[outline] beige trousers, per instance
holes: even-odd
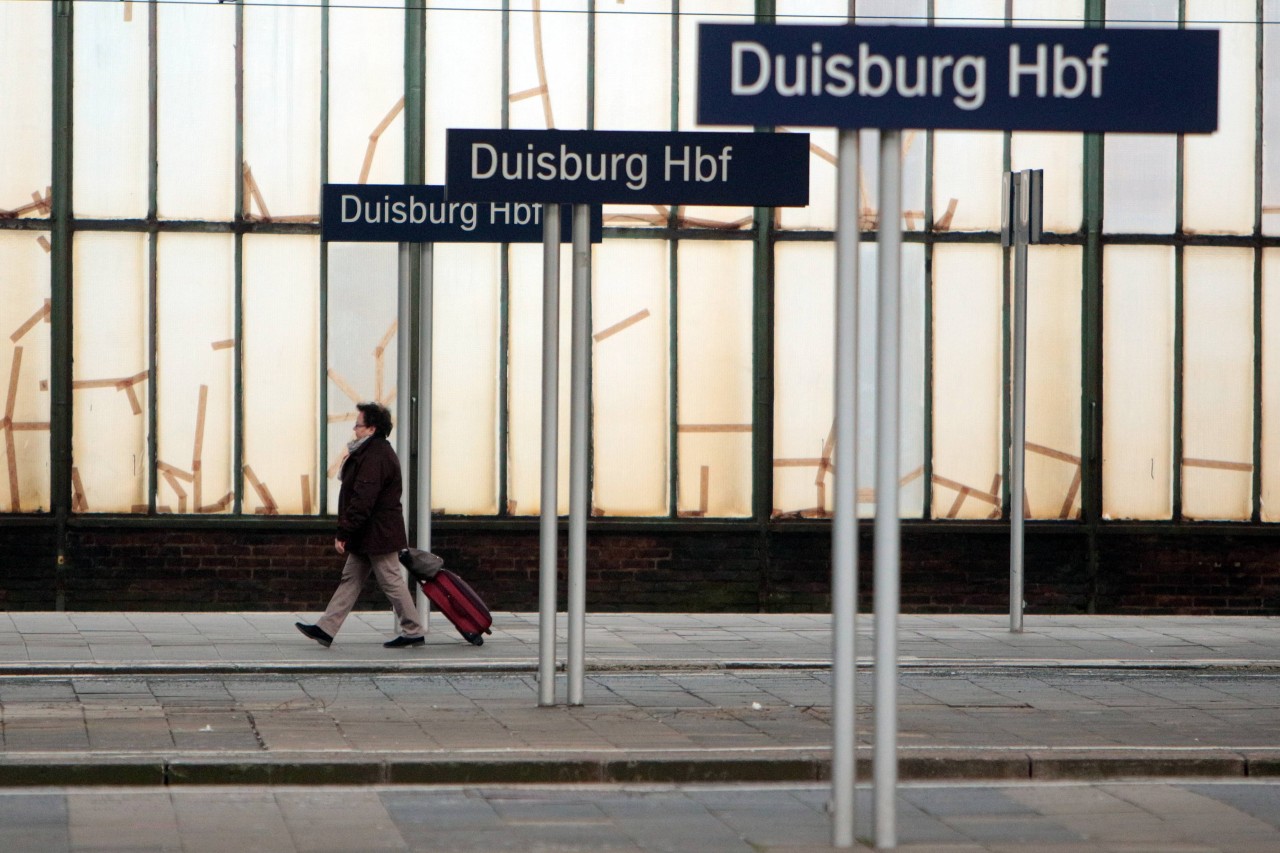
[[[401,634],[412,637],[423,636],[423,629],[417,618],[417,607],[402,575],[397,553],[366,555],[349,552],[339,585],[330,600],[324,614],[316,624],[330,636],[336,635],[358,599],[371,571],[375,576],[380,588],[387,597],[399,622]]]

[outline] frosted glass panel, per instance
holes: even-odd
[[[1001,330],[1002,326],[1001,248],[993,245],[936,245],[933,260],[933,404],[934,408],[933,495],[932,516],[939,518],[985,518],[999,515],[1002,444]]]
[[[1060,133],[1013,133],[1011,137],[1011,169],[1015,171],[1027,169],[1043,169],[1043,226],[1046,231],[1074,233],[1081,229],[1083,218],[1083,141],[1081,135]]]
[[[327,458],[324,462],[327,488],[327,512],[336,513],[340,482],[337,476],[355,423],[357,402],[378,401],[390,408],[393,418],[392,444],[397,444],[403,436],[396,421],[398,337],[397,300],[399,260],[397,244],[359,243],[329,243],[327,278],[328,349],[327,356]]]
[[[498,245],[436,244],[434,249],[433,356],[432,505],[436,510],[456,514],[495,513],[498,509],[498,457],[497,411],[499,396],[500,263],[502,251]],[[513,317],[511,322],[532,327],[540,342],[540,311]]]
[[[1263,521],[1280,521],[1280,336],[1267,331],[1280,329],[1280,251],[1268,249],[1263,252],[1262,337],[1262,386],[1260,390],[1262,412],[1261,483],[1261,516]]]
[[[237,176],[235,166],[235,16],[232,9],[213,0],[188,4],[158,4],[157,63],[158,178],[157,203],[161,218],[223,220],[233,218]]]
[[[243,363],[244,435],[243,506],[246,513],[312,514],[318,511],[317,457],[319,278],[319,241],[316,237],[247,235],[243,239],[243,324],[244,346]]]
[[[684,241],[678,248],[678,483],[677,510],[682,514],[717,516],[745,516],[751,513],[752,310],[752,245],[748,242]]]
[[[147,319],[147,237],[143,234],[78,233],[74,242],[73,323],[74,335],[72,476],[73,512],[145,512],[147,508],[147,407],[150,394]]]
[[[1109,134],[1104,141],[1104,232],[1109,233],[1173,233],[1176,223],[1176,180],[1177,136],[1124,135]]]
[[[1184,518],[1247,520],[1251,514],[1253,407],[1253,273],[1252,250],[1240,249],[1187,247],[1184,257],[1184,323],[1182,500]]]
[[[604,242],[596,252],[593,280],[593,335],[594,507],[608,515],[664,515],[668,512],[669,402],[669,245],[664,241],[620,240]]]
[[[596,12],[595,128],[605,130],[661,130],[671,126],[671,55],[672,37],[671,0],[649,0],[643,7],[644,14],[614,14],[623,10],[616,7]]]
[[[148,33],[147,14],[141,4],[88,4],[76,10],[74,32],[74,134],[73,139],[74,177],[73,186],[75,214],[82,217],[144,217],[148,208]]]
[[[940,231],[999,231],[1001,207],[1000,196],[1003,178],[1003,134],[995,132],[974,132],[940,131],[934,134],[934,167],[933,206],[934,228]]]
[[[514,10],[510,13],[510,128],[586,129],[586,90],[588,3],[584,0],[545,0],[532,11]]]
[[[1262,29],[1263,47],[1263,144],[1262,221],[1263,233],[1270,235],[1280,234],[1280,35],[1273,27],[1269,26]],[[1280,20],[1280,0],[1263,0],[1263,20],[1272,21]]]
[[[50,265],[46,232],[0,232],[0,291],[6,295],[0,302],[0,379],[3,383],[5,408],[0,414],[4,442],[0,464],[0,512],[46,511],[50,506],[50,394]]]
[[[244,151],[244,215],[257,219],[310,221],[318,218],[320,170],[320,11],[307,0],[296,0],[306,5],[290,5],[289,0],[269,6],[246,6],[244,10],[245,27],[244,70]]]
[[[235,251],[233,237],[223,234],[160,234],[157,246],[158,287],[157,292],[157,510],[161,512],[198,513],[230,512],[233,498],[233,374],[236,356],[234,330]]]
[[[1174,251],[1172,247],[1109,246],[1104,250],[1103,325],[1103,514],[1105,518],[1156,520],[1170,518],[1172,511],[1172,478],[1174,327]]]
[[[596,11],[594,128],[604,130],[665,130],[673,126],[672,101],[671,58],[674,21],[669,15],[672,10],[671,0],[650,0],[643,8],[644,14],[628,14],[619,5]],[[606,224],[624,226],[665,225],[666,219],[661,206],[616,204],[605,206]]]
[[[679,58],[678,130],[742,130],[742,128],[700,124],[696,122],[697,46],[697,27],[700,22],[751,22],[755,5],[749,0],[700,0],[693,9],[682,7],[679,23],[679,38],[681,47]],[[748,207],[725,207],[689,206],[679,208],[682,220],[679,224],[695,227],[701,225],[722,228],[728,225],[739,228],[747,228],[751,226],[752,210]]]
[[[834,257],[831,243],[779,243],[775,297],[774,513],[806,517],[825,516],[833,509],[832,465],[841,449],[834,446],[834,283]],[[924,391],[924,253],[920,243],[903,246],[903,262],[900,412],[899,511],[902,517],[920,517],[923,511]],[[876,279],[877,245],[870,243],[860,246],[858,357],[857,469],[859,513],[869,518],[875,510],[875,453],[877,290]]]
[[[1256,54],[1257,27],[1253,24],[1223,23],[1238,19],[1239,4],[1233,0],[1187,0],[1188,25],[1194,27],[1197,20],[1220,32],[1219,113],[1218,129],[1213,135],[1187,134],[1184,145],[1184,230],[1201,233],[1251,233],[1254,225],[1256,82],[1257,67]]]
[[[444,184],[445,180],[445,133],[448,128],[496,128],[502,123],[502,58],[503,18],[500,12],[502,5],[498,0],[478,1],[467,5],[496,10],[471,13],[427,10],[426,15],[426,173],[428,183]]]
[[[1015,26],[1052,27],[1069,27],[1078,28],[1084,13],[1084,0],[1012,0],[1012,15]]]
[[[333,7],[330,12],[329,43],[329,146],[328,181],[348,183],[402,183],[404,175],[404,10],[404,4],[395,0],[374,0],[355,8]]]
[[[7,59],[0,67],[0,92],[4,92],[4,109],[0,110],[0,138],[10,141],[0,162],[0,215],[27,207],[27,215],[47,216],[48,212],[34,202],[33,193],[43,198],[51,181],[51,106],[52,64],[48,59],[51,43],[51,17],[48,7],[41,3],[0,3],[0,55]]]
[[[1005,0],[934,0],[934,19],[938,24],[956,26],[997,26],[1005,20]]]
[[[1081,344],[1081,284],[1082,252],[1078,246],[1030,246],[1028,254],[1026,427],[1025,466],[1025,495],[1030,507],[1029,518],[1077,518],[1080,510],[1081,463],[1080,450]]]
[[[1173,135],[1108,134],[1104,142],[1104,232],[1109,233],[1172,233],[1176,223],[1176,199],[1177,137]],[[1178,26],[1178,0],[1109,0],[1106,6],[1108,28],[1170,28]]]
[[[542,281],[542,246],[533,244],[511,244],[509,251],[509,287],[508,448],[508,512],[515,515],[538,515],[541,510],[541,423],[543,286]],[[558,438],[557,514],[568,513],[570,355],[572,289],[572,249],[566,245],[560,254],[558,393]]]

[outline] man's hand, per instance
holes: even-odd
[[[338,539],[334,539],[334,545],[336,552],[340,555],[345,555],[345,545],[343,541]]]

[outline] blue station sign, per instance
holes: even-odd
[[[448,129],[446,143],[446,172],[449,195],[484,200],[561,203],[622,203],[775,206],[805,206],[808,202],[809,136],[803,133],[588,131]]]
[[[333,242],[406,242],[417,243],[478,242],[500,243],[539,242],[543,240],[542,204],[504,199],[500,201],[449,201],[444,185],[393,185],[325,184],[322,190],[321,239]],[[602,211],[596,205],[591,211],[591,242],[602,241]],[[561,206],[561,238],[564,243],[572,241],[571,208]]]
[[[697,118],[701,124],[813,126],[847,128],[921,128],[1152,133],[1208,133],[1217,129],[1219,40],[1216,30],[1195,30],[702,24],[699,28]]]

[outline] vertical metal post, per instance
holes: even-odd
[[[901,274],[902,166],[900,131],[884,130],[880,133],[879,188],[877,361],[876,498],[874,550],[875,664],[875,717],[874,788],[875,838],[878,850],[896,848],[897,722],[897,639],[900,576],[899,467],[900,307]]]
[[[1009,200],[1014,253],[1013,334],[1013,370],[1010,478],[1011,523],[1010,589],[1010,632],[1023,632],[1025,509],[1026,365],[1027,326],[1027,259],[1031,196],[1031,172],[1023,171],[1013,174],[1010,183],[1012,191]]]
[[[560,245],[560,204],[545,204],[543,208],[543,312],[541,462],[539,597],[539,632],[538,705],[545,706],[555,705],[555,666],[557,603],[557,539],[558,413]]]
[[[430,243],[419,244],[421,285],[418,320],[420,346],[418,364],[419,385],[416,403],[418,421],[417,438],[418,465],[417,536],[417,547],[430,551],[432,543],[432,495],[433,343],[433,270],[434,246]],[[419,620],[425,631],[429,629],[430,603],[417,584],[410,584],[418,606]]]
[[[584,681],[586,546],[586,521],[588,513],[588,373],[590,353],[590,296],[592,251],[590,240],[590,206],[575,203],[572,215],[573,257],[571,363],[570,484],[570,515],[568,537],[568,704],[583,705]]]
[[[409,490],[412,481],[412,413],[414,392],[412,378],[412,325],[413,311],[412,302],[415,244],[399,243],[398,248],[397,305],[397,350],[396,371],[397,393],[393,432],[394,444],[401,467],[402,479],[405,489],[402,499],[402,508],[406,529],[410,528],[412,503]],[[390,615],[392,630],[398,635],[401,626],[392,611]],[[401,575],[408,582],[408,572],[402,568]]]
[[[833,846],[846,848],[854,846],[855,821],[856,713],[857,513],[856,487],[857,307],[859,235],[859,166],[857,130],[840,130],[838,134],[835,297],[835,450],[832,559],[833,657],[832,691],[833,723],[832,780]]]

